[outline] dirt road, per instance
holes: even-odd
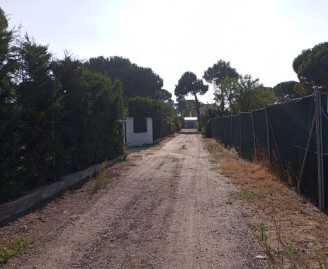
[[[218,174],[210,160],[210,156],[199,134],[179,134],[161,147],[155,147],[129,155],[127,161],[110,168],[105,176],[110,180],[106,187],[96,192],[91,191],[93,182],[88,183],[80,189],[64,195],[40,209],[0,229],[0,236],[6,236],[11,232],[25,232],[33,239],[34,246],[24,254],[8,261],[4,268],[180,268],[265,268],[265,262],[255,259],[261,252],[236,206],[229,202],[229,193],[235,189],[227,180]]]

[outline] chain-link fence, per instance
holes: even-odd
[[[84,122],[44,121],[18,121],[14,122],[4,121],[0,121],[0,203],[7,201],[24,194],[30,190],[42,185],[51,183],[59,180],[62,176],[85,169],[91,165],[100,163],[106,160],[110,160],[124,153],[123,128],[122,121],[112,121],[95,118]]]
[[[272,168],[281,173],[283,179],[288,183],[294,186],[298,191],[311,200],[322,210],[327,209],[328,201],[328,112],[328,101],[327,94],[316,93],[310,96],[246,113],[241,113],[238,115],[222,117],[209,120],[208,125],[208,136],[218,139],[226,146],[235,148],[242,157],[249,159],[261,159],[266,158]]]
[[[124,145],[123,120],[110,121],[100,117],[95,117],[84,122],[68,121],[0,121],[0,203],[6,202],[27,193],[31,190],[40,186],[58,181],[63,176],[75,172],[83,170],[92,165],[101,163],[106,160],[110,160],[116,158],[124,153]],[[153,135],[154,141],[158,140],[173,133],[178,130],[179,125],[175,123],[162,122],[158,120],[154,122],[154,130]]]

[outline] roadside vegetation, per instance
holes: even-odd
[[[274,104],[286,102],[292,99],[312,94],[316,91],[328,93],[328,74],[327,70],[328,62],[328,42],[324,42],[316,45],[312,48],[306,49],[301,52],[294,60],[292,64],[293,69],[300,81],[284,81],[279,83],[273,87],[268,87],[262,84],[258,78],[253,78],[250,74],[242,75],[234,68],[230,66],[230,62],[221,59],[211,67],[204,72],[203,78],[207,83],[211,84],[214,90],[214,103],[205,105],[206,109],[201,113],[200,121],[201,131],[206,135],[206,127],[209,119],[230,115],[235,115],[244,112],[248,112]],[[181,92],[176,89],[177,100],[183,107],[184,103],[184,99],[177,94]],[[204,94],[204,91],[200,91],[199,94]],[[197,84],[195,79],[194,84]]]
[[[3,264],[7,262],[12,256],[24,253],[28,247],[32,244],[32,240],[25,234],[17,234],[12,238],[8,240],[4,241],[0,241],[0,264]]]
[[[212,139],[206,139],[206,144],[209,151],[213,154],[213,158],[218,170],[218,174],[226,179],[226,183],[235,185],[237,189],[229,196],[228,204],[236,204],[240,209],[240,214],[248,223],[263,249],[270,268],[305,268],[310,269],[314,268],[325,269],[328,256],[328,217],[307,200],[300,196],[292,189],[281,181],[274,171],[269,171],[266,165],[259,160],[256,162],[250,162],[240,158],[238,156],[234,150],[225,149],[217,142]]]
[[[66,52],[63,59],[56,59],[49,50],[48,46],[36,43],[34,39],[27,34],[22,37],[19,28],[9,29],[7,15],[0,7],[0,204],[14,199],[42,185],[58,181],[63,175],[82,170],[91,165],[115,158],[124,154],[123,122],[125,116],[154,118],[154,136],[155,140],[167,135],[180,128],[179,121],[172,99],[172,94],[163,88],[163,79],[150,68],[141,67],[122,57],[114,56],[108,58],[101,56],[82,61]]]

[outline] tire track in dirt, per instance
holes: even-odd
[[[7,264],[7,268],[175,268],[266,268],[262,261],[256,261],[255,257],[260,251],[238,211],[233,205],[227,204],[229,193],[234,190],[232,184],[227,184],[220,178],[209,160],[210,156],[199,134],[179,134],[159,149],[153,148],[129,155],[127,163],[131,161],[134,165],[121,170],[118,178],[113,179],[86,210],[75,215],[67,221],[65,227],[52,227],[58,234],[28,253],[14,259]]]

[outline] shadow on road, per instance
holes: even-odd
[[[143,150],[149,149],[151,147],[155,145],[158,141],[153,144],[146,145],[140,146],[130,147],[126,149],[126,153],[129,154],[139,152]],[[196,129],[180,129],[182,130],[177,133],[181,134],[200,134],[200,132]]]
[[[200,132],[196,129],[181,129],[181,131],[177,133],[182,134],[200,134]]]
[[[143,150],[149,149],[152,145],[153,147],[153,144],[149,145],[147,145],[132,147],[126,149],[126,153],[129,154],[139,152]]]

